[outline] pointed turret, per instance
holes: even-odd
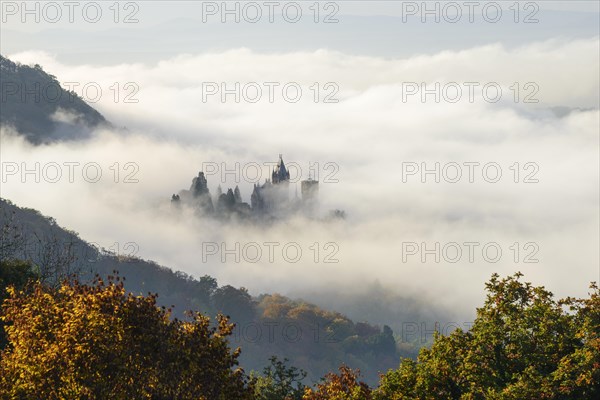
[[[282,158],[282,154],[279,154],[279,160],[275,169],[272,174],[272,180],[274,184],[289,181],[290,177],[289,171],[286,169],[285,164]]]

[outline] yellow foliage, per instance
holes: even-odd
[[[191,321],[171,320],[169,311],[156,306],[156,295],[136,296],[127,293],[118,278],[105,285],[100,279],[93,287],[77,283],[63,284],[57,291],[37,283],[27,292],[8,289],[9,296],[3,304],[1,318],[6,322],[9,345],[3,352],[0,362],[0,397],[8,399],[32,398],[47,399],[139,399],[166,398],[189,399],[250,399],[251,392],[242,369],[234,370],[240,350],[231,351],[226,338],[232,333],[233,327],[223,315],[217,316],[217,327],[211,327],[210,318],[195,313]]]

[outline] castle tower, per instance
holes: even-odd
[[[192,184],[190,188],[190,191],[194,197],[202,196],[209,193],[208,185],[207,184],[207,180],[202,170],[198,175],[198,177],[193,178]]]
[[[279,154],[279,160],[275,169],[272,174],[272,184],[289,184],[290,175],[288,170],[286,168],[282,158],[282,154]]]
[[[270,207],[273,212],[287,212],[289,197],[289,192],[290,174],[286,167],[281,154],[279,154],[279,160],[272,174],[272,187],[270,188],[269,199]]]
[[[210,193],[208,188],[207,179],[202,171],[198,173],[198,177],[193,178],[191,188],[190,186],[190,192],[197,205],[203,212],[207,213],[211,213],[214,211],[213,204]]]
[[[289,192],[290,174],[286,167],[280,153],[278,162],[271,175],[271,181],[266,180],[263,185],[259,185],[255,184],[253,192],[251,196],[251,203],[253,211],[264,212],[274,215],[286,215],[289,211]]]
[[[303,207],[306,212],[310,214],[314,214],[317,210],[318,206],[318,196],[319,182],[310,178],[301,182],[301,191],[302,201]]]

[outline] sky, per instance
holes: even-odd
[[[74,13],[74,23],[69,23],[64,9],[60,23],[50,23],[40,3],[40,23],[2,2],[1,54],[24,64],[38,64],[76,91],[113,123],[114,128],[100,130],[88,141],[33,147],[3,126],[0,155],[3,165],[19,165],[18,174],[3,175],[2,197],[55,218],[59,224],[104,247],[150,259],[197,276],[210,274],[224,284],[247,287],[252,293],[273,292],[306,297],[320,293],[361,294],[376,285],[389,293],[426,299],[430,304],[446,306],[467,320],[482,300],[484,284],[494,272],[505,275],[523,271],[526,280],[545,286],[559,296],[586,296],[589,281],[599,281],[599,35],[597,2],[480,2],[490,14],[475,11],[471,23],[466,8],[450,9],[422,18],[419,2],[321,2],[316,23],[313,2],[302,2],[302,19],[293,24],[275,12],[275,23],[267,22],[264,2],[255,2],[264,14],[258,23],[249,22],[250,14],[220,22],[219,2],[121,2],[117,22],[109,3],[100,2],[103,17],[94,25]],[[195,217],[190,210],[173,211],[169,197],[188,186],[201,169],[206,172],[211,193],[237,185],[248,203],[253,184],[266,178],[280,153],[299,179],[318,178],[321,216],[336,208],[346,211],[346,220],[325,222],[296,218],[262,228]],[[40,162],[41,180],[21,172]],[[60,166],[61,178],[52,184],[54,162]],[[495,6],[502,3],[502,16],[493,23]],[[131,12],[137,23],[121,23]],[[68,163],[78,163],[70,179]],[[326,15],[339,22],[323,24]]]

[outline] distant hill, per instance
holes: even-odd
[[[55,76],[46,73],[39,65],[31,66],[15,63],[5,57],[0,56],[0,85],[1,91],[0,124],[6,126],[12,126],[29,141],[35,144],[45,143],[63,140],[74,140],[89,137],[92,129],[99,126],[108,124],[105,118],[74,92],[64,90]]]
[[[98,249],[79,237],[77,233],[61,228],[53,218],[43,216],[36,210],[18,207],[6,199],[0,199],[0,223],[1,231],[0,260],[14,259],[29,260],[49,284],[55,283],[69,273],[78,272],[82,280],[92,280],[95,273],[105,277],[117,271],[125,280],[126,289],[136,294],[158,293],[159,304],[169,307],[174,306],[174,316],[184,318],[183,312],[187,310],[200,311],[211,316],[221,312],[230,316],[237,326],[231,341],[232,347],[242,347],[241,365],[247,370],[260,370],[268,364],[271,355],[289,359],[292,364],[307,371],[309,380],[315,380],[344,363],[354,368],[360,368],[367,382],[377,382],[378,374],[397,367],[400,357],[392,331],[388,326],[379,327],[360,322],[355,322],[340,313],[325,310],[301,300],[293,300],[277,294],[264,294],[257,297],[251,296],[246,289],[229,286],[219,286],[214,278],[207,276],[198,278],[137,258],[117,255],[104,249]]]

